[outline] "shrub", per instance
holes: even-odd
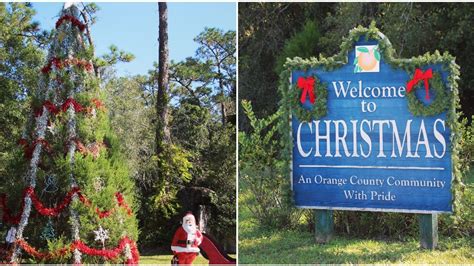
[[[248,200],[249,204],[245,205],[251,212],[253,216],[265,226],[276,227],[291,227],[296,225],[301,216],[302,211],[297,209],[292,206],[290,194],[289,177],[283,174],[284,164],[285,162],[279,158],[280,145],[276,138],[278,128],[277,124],[277,120],[281,119],[280,111],[266,118],[260,119],[256,118],[249,101],[242,101],[242,106],[245,113],[250,121],[251,128],[251,132],[247,134],[243,132],[239,132],[239,189],[250,191],[251,196]]]

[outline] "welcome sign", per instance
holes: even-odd
[[[373,37],[368,39],[371,29],[359,29],[361,36],[351,37],[356,40],[346,44],[347,50],[342,52],[346,59],[344,63],[338,63],[337,57],[325,61],[313,59],[303,63],[298,57],[287,64],[291,66],[291,85],[287,96],[291,102],[292,175],[291,179],[296,207],[304,208],[431,213],[452,211],[452,196],[451,187],[453,176],[452,143],[454,135],[451,129],[455,115],[453,98],[455,94],[450,69],[455,67],[454,60],[446,60],[447,55],[435,55],[409,60],[391,58],[390,43],[386,37],[372,29]],[[332,67],[326,67],[330,62],[334,62]]]

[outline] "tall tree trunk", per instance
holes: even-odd
[[[167,4],[166,2],[158,2],[159,20],[159,35],[158,39],[159,43],[159,56],[158,79],[158,88],[156,104],[156,108],[158,119],[157,118],[156,137],[156,152],[159,156],[163,151],[166,143],[170,142],[170,132],[168,126],[168,105],[169,101],[168,90],[169,76],[168,63],[169,59],[168,40]]]
[[[221,113],[222,117],[221,118],[222,125],[225,125],[226,123],[226,117],[225,100],[225,96],[223,80],[221,70],[220,63],[218,63],[218,74],[219,86],[221,93],[222,98],[221,101]],[[217,60],[219,60],[218,57]]]
[[[86,32],[85,34],[87,38],[89,45],[89,46],[92,50],[92,54],[93,54],[95,58],[95,48],[93,40],[90,29],[89,18],[88,20],[88,15],[85,9],[81,11],[81,15],[84,21],[84,23],[86,26]],[[101,79],[99,69],[96,64],[95,66],[94,64],[94,72],[97,78]],[[82,42],[83,44],[84,46],[84,42]]]
[[[221,110],[222,116],[221,120],[223,126],[224,125],[226,124],[226,118],[227,114],[226,116],[225,102],[223,100],[221,103]]]

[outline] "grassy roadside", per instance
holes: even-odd
[[[174,255],[144,255],[140,256],[140,264],[153,264],[170,265],[171,260],[173,256]],[[199,255],[194,262],[193,265],[206,265],[208,264],[208,260],[207,260],[201,255]]]
[[[438,250],[432,251],[419,249],[418,238],[403,242],[397,241],[389,242],[381,240],[353,239],[338,236],[330,243],[325,245],[315,244],[312,233],[291,230],[279,231],[264,229],[258,226],[258,222],[252,218],[250,213],[245,206],[246,193],[239,193],[239,263],[244,264],[285,264],[346,263],[408,263],[412,264],[427,263],[474,264],[474,239],[450,239],[440,236]]]
[[[159,252],[151,252],[149,251],[140,256],[140,264],[153,264],[166,265],[170,265],[171,260],[173,256],[174,255],[168,254],[163,254],[163,251]],[[198,256],[197,256],[193,264],[194,265],[208,265],[209,261],[201,255],[200,255]],[[227,254],[235,259],[235,254]]]

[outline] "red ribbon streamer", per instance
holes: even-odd
[[[407,92],[410,93],[415,85],[420,81],[424,81],[425,88],[426,94],[425,99],[428,100],[430,99],[429,94],[429,81],[433,76],[432,70],[431,68],[424,72],[420,69],[416,68],[413,79],[408,82],[407,85]]]
[[[43,107],[47,108],[49,112],[55,115],[56,115],[62,111],[66,112],[68,107],[72,104],[73,105],[76,112],[80,112],[91,113],[92,108],[90,107],[85,108],[79,103],[72,98],[68,98],[61,106],[55,106],[51,101],[47,100],[45,101],[41,107],[37,108],[34,109],[34,114],[37,118],[43,114]],[[96,108],[100,110],[104,110],[105,108],[102,102],[95,98],[91,100],[92,104],[96,106]]]
[[[300,100],[301,103],[304,104],[306,100],[306,96],[308,93],[311,104],[314,104],[315,100],[316,97],[314,93],[314,89],[315,79],[312,77],[305,78],[301,77],[299,77],[297,81],[297,87],[301,89],[302,89]]]
[[[113,213],[115,209],[106,210],[101,212],[99,208],[95,208],[97,209],[95,210],[101,220],[102,219],[108,217]]]
[[[41,260],[50,259],[51,259],[67,255],[70,251],[70,247],[65,247],[52,252],[41,252],[37,251],[34,247],[30,246],[25,240],[21,239],[17,240],[16,241],[16,242],[25,252],[34,257]]]
[[[65,112],[66,112],[69,106],[72,105],[76,113],[77,112],[81,112],[83,109],[83,107],[77,102],[72,98],[68,98],[63,104],[61,107],[62,111]]]
[[[19,212],[17,215],[12,215],[11,212],[6,203],[6,195],[4,194],[3,193],[0,197],[0,208],[4,209],[3,210],[3,215],[2,219],[4,223],[14,224],[18,224],[19,223],[21,218],[21,214],[23,213],[24,199],[25,198],[23,198],[20,211]]]
[[[98,158],[100,151],[105,145],[101,142],[95,142],[91,144],[90,144],[86,147],[80,140],[76,138],[71,140],[76,144],[76,150],[78,150],[81,154],[85,156],[89,154],[91,154],[95,159]]]
[[[60,111],[60,109],[55,106],[51,101],[47,100],[46,100],[41,107],[36,109],[34,112],[35,116],[38,117],[42,115],[43,113],[43,109],[42,107],[45,107],[49,112],[55,115],[59,113]]]
[[[27,139],[20,139],[19,141],[19,145],[23,146],[24,152],[24,157],[30,159],[32,158],[32,155],[35,148],[38,143],[42,144],[46,151],[46,152],[51,153],[51,148],[48,142],[45,140],[41,138],[39,138],[32,142],[33,143],[29,146],[26,140]]]
[[[23,197],[21,207],[19,214],[14,216],[11,213],[10,209],[8,209],[6,202],[6,198],[7,198],[5,194],[0,195],[0,209],[3,209],[3,215],[2,220],[6,223],[14,224],[18,224],[20,221],[24,206],[24,200],[26,196],[30,197],[34,206],[38,213],[44,216],[57,216],[71,203],[74,193],[78,195],[80,201],[86,206],[91,207],[91,201],[83,195],[78,187],[75,187],[70,190],[63,199],[60,204],[53,208],[46,208],[43,203],[39,200],[37,195],[32,187],[28,187],[24,190]],[[115,195],[117,200],[118,206],[123,208],[127,211],[128,215],[132,215],[132,211],[129,207],[124,201],[123,197],[120,192],[116,192]],[[117,210],[114,208],[104,211],[100,211],[97,207],[95,210],[101,220],[102,219],[108,217],[114,212]]]
[[[50,113],[55,114],[57,114],[61,111],[50,101],[48,100],[44,102],[43,106],[47,108]]]
[[[51,252],[40,252],[30,245],[23,239],[16,240],[16,242],[25,252],[34,257],[41,260],[47,259],[51,259],[66,255],[71,252],[75,249],[77,249],[83,253],[92,256],[99,256],[105,258],[109,260],[113,260],[119,257],[121,253],[123,253],[127,244],[131,245],[130,246],[132,258],[126,260],[125,264],[131,265],[135,265],[139,263],[139,253],[135,242],[126,236],[121,238],[119,242],[117,247],[110,249],[97,249],[89,247],[85,243],[80,240],[76,240],[67,246]]]
[[[117,247],[112,249],[97,249],[88,247],[87,245],[80,240],[75,241],[71,244],[71,248],[76,248],[83,253],[88,255],[95,256],[100,256],[111,260],[115,259],[124,251],[126,244],[130,245],[132,256],[132,260],[127,260],[127,264],[137,264],[139,261],[139,256],[138,251],[134,242],[134,241],[125,236],[120,241]]]
[[[31,197],[33,205],[34,205],[36,209],[41,215],[46,216],[58,216],[70,203],[74,194],[80,192],[79,188],[75,187],[70,190],[62,201],[57,207],[53,208],[45,208],[43,204],[39,200],[36,194],[33,189],[34,188],[29,187],[28,189],[27,187],[27,194]]]
[[[46,74],[51,71],[51,63],[48,63],[48,64],[44,66],[41,70],[42,73],[45,74]]]
[[[30,159],[32,158],[32,155],[35,148],[38,143],[41,143],[45,149],[47,151],[45,152],[51,153],[52,151],[50,144],[45,140],[41,138],[37,139],[38,140],[33,141],[31,145],[28,145],[27,140],[23,138],[21,138],[18,142],[19,145],[23,147],[24,151],[24,157]]]
[[[132,211],[125,201],[124,200],[123,196],[120,192],[116,192],[115,195],[119,206],[125,208],[127,211],[128,215],[132,215]]]
[[[28,145],[27,140],[23,138],[21,138],[18,142],[19,145],[23,146]]]
[[[69,15],[65,15],[58,19],[58,20],[56,23],[56,28],[57,28],[65,21],[71,21],[72,24],[76,26],[81,30],[79,31],[84,31],[86,26],[79,20],[73,16]]]
[[[55,68],[60,70],[64,67],[72,65],[75,65],[83,68],[88,72],[92,72],[93,70],[93,66],[88,60],[82,59],[73,58],[71,59],[67,58],[63,60],[60,59],[56,57],[54,57],[50,59],[50,60],[41,70],[41,72],[45,74],[49,73],[52,69],[52,66],[55,66]]]
[[[48,152],[51,151],[51,148],[49,144],[46,140],[42,138],[39,138],[34,141],[33,141],[32,145],[32,149],[34,149],[38,143],[42,144],[44,147]]]
[[[45,74],[51,71],[52,70],[52,66],[55,66],[56,69],[61,69],[63,68],[63,64],[59,58],[54,57],[52,58],[51,58],[49,62],[41,69],[41,72]]]

